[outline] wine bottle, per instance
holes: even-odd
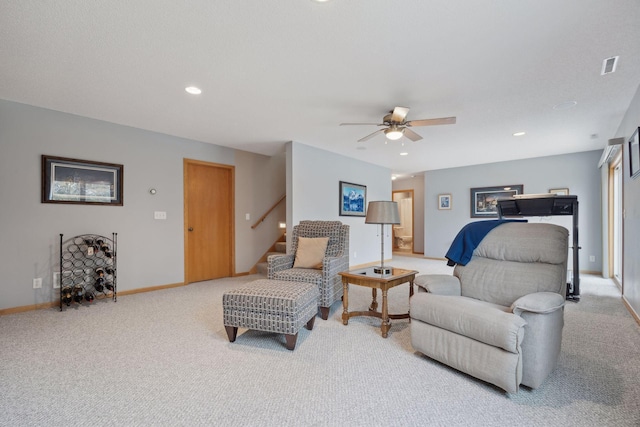
[[[90,304],[93,300],[94,302],[95,297],[93,293],[91,292],[87,292],[85,295],[85,300],[89,302]]]
[[[72,288],[69,286],[64,286],[61,290],[61,294],[62,302],[64,302],[68,307],[72,301]]]
[[[84,297],[84,288],[80,285],[75,285],[73,289],[74,296],[73,297],[74,300],[79,303],[83,301]]]
[[[104,288],[104,284],[105,280],[103,277],[98,277],[95,282],[94,285],[94,289],[98,292],[103,292]]]

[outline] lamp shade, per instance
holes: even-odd
[[[391,201],[371,201],[368,205],[365,223],[372,224],[400,224],[400,217],[397,202]]]

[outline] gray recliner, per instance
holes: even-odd
[[[568,230],[557,225],[542,223],[504,223],[488,233],[473,252],[472,258],[465,266],[457,265],[452,275],[421,275],[414,280],[419,289],[410,301],[411,341],[414,348],[429,357],[510,392],[517,392],[520,384],[536,389],[556,367],[561,348],[568,256]]]

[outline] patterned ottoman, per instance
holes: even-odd
[[[307,329],[312,330],[318,307],[319,290],[315,284],[298,282],[261,279],[252,282],[241,288],[234,289],[223,294],[223,302],[224,324],[230,342],[235,342],[238,327],[285,334],[287,349],[294,351],[299,330],[305,322]]]

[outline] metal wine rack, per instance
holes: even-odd
[[[60,234],[60,310],[63,311],[63,305],[69,306],[73,304],[80,305],[87,305],[98,299],[111,298],[114,302],[117,301],[117,233],[112,233],[112,239],[101,235],[89,234],[79,235],[64,241],[63,234]]]

